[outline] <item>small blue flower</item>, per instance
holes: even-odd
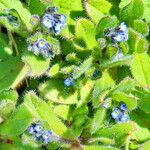
[[[39,134],[42,134],[44,130],[44,127],[40,124],[35,124],[34,129],[35,132]]]
[[[113,119],[115,119],[119,120],[119,119],[122,115],[122,113],[119,108],[116,107],[112,112],[111,115]]]
[[[123,113],[123,114],[119,119],[120,122],[128,122],[130,119],[129,115],[127,113]]]
[[[36,134],[39,135],[37,134],[41,135],[43,133],[44,129],[44,127],[40,124],[32,124],[27,130],[29,133],[34,135]]]
[[[56,9],[52,11],[50,7],[49,9],[44,15],[42,18],[42,25],[46,28],[51,32],[57,34],[59,34],[61,32],[62,28],[64,28],[66,25],[66,17],[65,15],[56,13],[57,10]]]
[[[51,141],[51,137],[52,133],[51,131],[45,131],[42,135],[42,142],[46,144]]]
[[[128,39],[128,28],[124,22],[122,22],[119,26],[114,29],[114,34],[111,35],[112,40],[115,42],[121,42],[129,40]]]
[[[32,134],[36,133],[34,131],[34,126],[33,125],[29,127],[28,127],[27,131],[31,134]]]
[[[121,103],[120,108],[122,111],[126,111],[127,109],[127,105],[126,104],[122,104]]]
[[[73,85],[74,81],[73,78],[69,77],[64,80],[64,84],[67,86],[69,86]]]
[[[109,29],[105,32],[105,36],[111,38],[113,42],[117,43],[115,42],[121,42],[129,40],[128,39],[128,27],[127,26],[123,21],[119,26],[111,29]]]
[[[59,10],[58,9],[57,7],[48,7],[46,11],[46,12],[51,13],[55,13]]]
[[[40,39],[39,39],[33,43],[29,44],[28,49],[30,51],[31,51],[36,55],[37,55],[41,54],[43,57],[48,58],[53,56],[52,47],[48,41],[42,38]]]

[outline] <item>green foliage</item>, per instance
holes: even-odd
[[[150,145],[150,61],[150,53],[149,49],[150,37],[149,33],[150,23],[150,0],[62,0],[0,0],[0,149],[5,150],[45,150],[43,149],[52,150],[60,149],[69,150],[134,150],[138,149],[143,150],[148,150]],[[38,134],[38,130],[32,134],[29,133],[29,127],[36,127],[36,124],[41,124],[46,131],[50,131],[53,133],[48,137],[50,141],[48,143],[44,143],[44,132]],[[121,111],[117,118],[113,115],[116,107]],[[45,13],[49,16],[48,20],[43,21],[43,17]],[[44,27],[44,23],[49,26],[49,30]],[[63,23],[63,15],[67,17]],[[50,57],[42,57],[49,53]],[[54,33],[60,29],[60,34]],[[122,122],[122,115],[126,117]],[[43,38],[47,43],[41,42]],[[56,7],[57,9],[52,11]]]

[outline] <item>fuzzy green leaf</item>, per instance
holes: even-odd
[[[93,62],[93,59],[94,58],[90,57],[85,60],[84,61],[80,66],[74,69],[73,74],[73,78],[76,79],[80,77],[82,75],[92,66]]]
[[[114,94],[112,95],[112,99],[118,102],[125,102],[123,103],[127,104],[128,108],[130,111],[133,110],[137,108],[137,99],[131,95],[132,96],[122,93],[117,93],[119,94]]]
[[[117,150],[119,149],[109,146],[84,146],[84,149],[87,150]]]
[[[142,54],[135,54],[133,58],[133,60],[131,66],[131,71],[134,77],[139,84],[145,87],[149,88],[150,86],[150,73],[148,69],[149,67],[150,69],[150,56],[149,58],[148,54],[144,53]]]
[[[149,24],[150,22],[150,14],[149,16],[150,12],[150,1],[148,0],[144,0],[144,5],[145,3],[144,7],[145,5],[144,13],[144,17]]]
[[[5,34],[1,33],[0,34],[0,60],[2,60],[12,57],[12,50],[9,48],[8,43],[8,38]]]
[[[62,135],[66,132],[67,128],[61,121],[60,119],[56,117],[56,116],[49,105],[45,102],[43,101],[35,95],[35,93],[31,91],[32,92],[27,93],[26,97],[24,98],[26,99],[25,104],[26,105],[28,106],[31,111],[33,108],[34,113],[37,113],[40,118],[39,119],[47,122],[49,126],[50,131],[51,130],[58,135]]]
[[[100,128],[101,127],[106,115],[106,109],[102,108],[101,108],[97,110],[92,121],[91,126],[91,131],[90,131],[92,134],[98,131]]]
[[[57,103],[68,104],[73,104],[77,103],[78,99],[77,98],[77,91],[69,91],[69,89],[67,90],[64,85],[63,80],[55,79],[54,80],[50,80],[40,85],[39,90],[40,90],[40,94],[45,98],[49,100]]]
[[[63,105],[59,105],[55,107],[54,110],[54,111],[57,115],[65,120],[67,120],[69,113],[69,106]]]
[[[14,101],[16,101],[18,98],[18,93],[14,90],[11,89],[9,90],[0,91],[0,100],[3,99],[8,99]]]
[[[134,29],[138,32],[144,35],[145,36],[147,36],[149,32],[149,27],[147,23],[141,20],[135,20],[134,23]]]
[[[130,24],[132,21],[137,19],[141,19],[144,13],[144,4],[143,0],[132,0],[128,5],[122,8],[120,14],[120,18],[124,21],[126,21]]]
[[[132,133],[135,129],[136,125],[135,127],[135,123],[131,122],[127,123],[123,123],[117,124],[109,128],[104,128],[98,131],[95,136],[100,136],[98,137],[102,136],[103,137],[114,138],[116,143],[119,144],[121,144],[125,142],[123,141],[127,138],[128,134]]]
[[[89,20],[82,18],[81,18],[77,20],[75,31],[75,36],[76,36],[78,41],[81,41],[82,44],[82,42],[84,43],[86,48],[89,49],[91,49],[97,45],[97,43],[95,37],[95,28],[93,23]]]
[[[32,13],[30,14],[36,14],[41,15],[45,12],[47,5],[45,4],[40,0],[29,0],[28,4],[30,12]]]
[[[103,72],[103,74],[101,78],[96,81],[95,86],[93,92],[93,97],[92,95],[93,102],[97,107],[97,103],[99,103],[99,97],[101,93],[102,95],[102,92],[114,87],[115,83],[113,79],[111,77],[107,71]]]
[[[136,52],[141,53],[147,51],[148,51],[149,44],[147,40],[140,34],[134,30],[130,28],[129,29],[129,37],[128,42],[130,53]]]
[[[148,140],[148,141],[144,143],[140,146],[140,150],[149,150],[150,144],[150,140]]]
[[[96,38],[100,38],[104,36],[104,32],[106,29],[114,27],[118,25],[118,21],[116,17],[106,16],[102,18],[99,22],[96,28]]]
[[[96,23],[98,23],[101,18],[106,14],[108,14],[112,6],[111,3],[107,2],[109,1],[103,0],[87,0],[85,1],[84,2],[84,6],[87,13],[90,18]]]
[[[0,90],[4,89],[15,88],[26,76],[29,70],[29,69],[25,64],[21,62],[19,58],[15,57],[17,58],[13,58],[3,61],[4,62],[0,62],[0,70],[4,70],[0,72]]]
[[[30,74],[28,75],[32,76],[37,77],[42,75],[48,70],[50,62],[50,59],[45,60],[42,56],[36,56],[33,54],[29,52],[26,52],[22,57],[23,62],[30,68]]]
[[[147,113],[150,113],[150,108],[149,110],[150,103],[150,99],[149,101],[150,96],[150,92],[143,89],[137,89],[132,93],[134,94],[139,98],[138,102],[139,108]]]
[[[109,95],[114,94],[121,92],[127,93],[127,94],[131,92],[134,88],[135,87],[135,83],[134,80],[128,77],[123,80],[111,90],[109,91]]]
[[[25,131],[32,122],[33,120],[33,116],[31,112],[29,110],[25,105],[21,105],[12,115],[7,121],[0,125],[0,134],[10,136],[19,135]]]

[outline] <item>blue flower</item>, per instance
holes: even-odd
[[[37,134],[42,134],[44,130],[44,127],[40,124],[32,124],[27,130],[29,133],[34,135]]]
[[[126,104],[122,104],[121,103],[120,108],[122,111],[126,111],[127,109],[127,105]]]
[[[128,39],[128,28],[124,22],[122,22],[119,26],[114,29],[114,34],[111,35],[111,37],[114,42],[118,42],[127,41]]]
[[[49,11],[46,12],[42,18],[42,25],[46,28],[51,32],[57,34],[59,34],[61,32],[62,28],[64,28],[66,25],[66,17],[65,15],[56,13],[57,10],[54,10],[52,14],[51,10],[52,11],[49,7]]]
[[[51,137],[52,133],[51,131],[45,131],[42,135],[42,142],[46,144],[51,141]]]
[[[110,29],[107,30],[105,34],[106,37],[110,37],[111,38],[113,42],[121,42],[129,40],[128,39],[128,27],[127,26],[123,21],[120,25],[114,28]]]
[[[126,122],[130,120],[130,118],[127,112],[127,105],[125,104],[121,104],[120,106],[115,108],[112,112],[111,115],[112,117],[117,123]]]
[[[112,112],[111,115],[113,119],[115,119],[119,120],[119,119],[122,115],[122,113],[119,108],[116,107]]]
[[[30,51],[31,51],[36,55],[37,55],[41,54],[43,57],[48,58],[53,56],[52,47],[48,41],[42,38],[40,39],[39,39],[33,43],[29,44],[28,49]]]
[[[128,122],[130,119],[129,115],[127,113],[123,113],[121,117],[119,119],[120,122]]]
[[[73,78],[69,77],[64,80],[64,84],[67,86],[69,86],[73,85],[74,81]]]

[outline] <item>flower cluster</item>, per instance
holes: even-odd
[[[52,47],[50,43],[46,40],[42,38],[41,38],[37,40],[33,43],[29,44],[28,49],[30,51],[31,51],[36,55],[37,55],[41,54],[43,57],[48,58],[53,56]]]
[[[58,14],[57,12],[57,8],[55,7],[49,7],[44,15],[43,14],[42,21],[42,25],[46,28],[51,32],[57,34],[58,34],[62,31],[60,30],[66,26],[66,16],[62,14]]]
[[[130,118],[127,111],[127,105],[125,104],[121,104],[120,106],[115,108],[111,113],[112,118],[118,123],[122,122],[126,122],[130,120]]]
[[[109,29],[106,31],[105,36],[110,38],[112,41],[116,43],[117,42],[121,42],[129,40],[128,39],[128,28],[124,22],[123,22],[118,26],[114,28],[110,29]]]
[[[40,124],[36,123],[38,124],[33,124],[29,127],[28,127],[27,131],[34,136],[34,137],[36,141],[40,141],[45,144],[46,144],[51,141],[51,137],[52,133],[53,132],[44,130],[44,127]]]

